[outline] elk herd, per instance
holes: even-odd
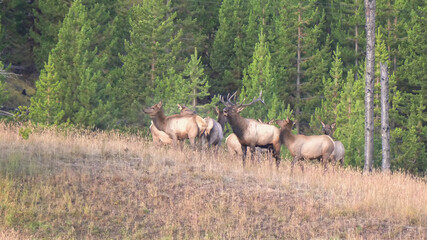
[[[162,101],[156,104],[143,110],[151,119],[150,129],[154,143],[177,146],[179,140],[182,146],[184,140],[188,139],[194,150],[196,147],[196,138],[198,138],[200,146],[207,145],[214,148],[216,153],[221,145],[224,135],[225,124],[228,123],[233,131],[225,140],[229,153],[241,157],[244,165],[246,160],[247,151],[250,150],[251,160],[254,161],[255,152],[264,152],[271,153],[275,160],[277,168],[279,166],[281,159],[280,155],[281,145],[285,145],[289,151],[293,158],[291,166],[291,173],[293,170],[294,164],[301,160],[320,160],[326,170],[328,162],[343,164],[345,151],[343,144],[339,141],[334,141],[332,138],[335,123],[330,125],[321,122],[324,135],[305,136],[300,134],[296,135],[292,133],[293,120],[288,119],[275,121],[279,128],[273,125],[274,121],[265,123],[260,120],[241,117],[239,113],[249,106],[257,102],[265,104],[262,98],[262,92],[260,92],[259,97],[246,104],[233,102],[233,97],[234,99],[237,92],[232,95],[228,95],[226,100],[221,95],[220,100],[225,107],[222,111],[217,107],[215,107],[215,112],[217,116],[216,120],[209,117],[203,118],[196,114],[196,112],[183,105],[177,104],[181,114],[165,116],[162,106]],[[303,166],[301,163],[301,168],[303,172]]]

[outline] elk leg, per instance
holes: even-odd
[[[278,170],[279,166],[280,162],[281,162],[280,151],[280,146],[281,148],[280,144],[277,146],[276,146],[271,149],[272,151],[273,157],[275,158],[276,162],[276,167]]]
[[[247,150],[247,146],[245,145],[241,145],[242,152],[242,156],[243,166],[245,166],[246,154]]]
[[[293,170],[295,162],[297,162],[299,160],[299,156],[295,156],[293,159],[292,163],[291,164],[291,176],[293,174]]]
[[[193,150],[197,149],[196,148],[195,143],[195,138],[189,138],[190,145],[192,146]]]
[[[251,161],[253,164],[254,160],[255,150],[255,146],[251,147],[253,146],[250,147],[251,157]]]

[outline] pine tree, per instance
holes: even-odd
[[[39,69],[42,69],[45,62],[48,61],[48,57],[50,52],[55,46],[58,40],[58,34],[62,24],[64,18],[68,11],[71,1],[45,0],[41,0],[37,1],[37,10],[32,11],[35,18],[34,23],[34,27],[30,31],[30,37],[34,40],[35,44],[33,49],[36,67]]]
[[[339,45],[337,45],[334,55],[333,59],[332,66],[329,72],[330,77],[326,78],[323,78],[323,93],[324,99],[322,99],[321,106],[316,108],[315,113],[312,117],[310,123],[311,129],[317,129],[320,124],[320,120],[327,123],[332,123],[336,122],[337,114],[337,106],[339,102],[339,95],[342,90],[344,84],[343,69],[343,63],[341,59],[341,53]]]
[[[183,69],[183,62],[175,57],[180,55],[182,31],[174,29],[174,21],[177,15],[172,11],[170,2],[166,4],[160,0],[148,0],[139,5],[132,8],[130,24],[131,25],[130,40],[125,42],[126,55],[120,56],[123,63],[123,77],[119,83],[119,95],[118,104],[123,107],[122,117],[125,119],[133,113],[140,111],[141,105],[150,105],[155,97],[156,80],[166,77],[172,70]]]
[[[364,9],[363,0],[355,0],[335,1],[331,1],[330,23],[331,35],[334,46],[339,45],[341,49],[341,57],[343,61],[344,72],[348,72],[349,68],[356,72],[365,47],[365,32],[363,27],[365,23],[364,20]],[[355,77],[357,77],[356,73]]]
[[[246,62],[246,53],[242,47],[245,40],[245,26],[247,22],[247,18],[248,14],[246,2],[243,0],[223,0],[219,13],[219,27],[213,43],[212,54],[210,60],[214,74],[218,74],[218,80],[213,83],[212,87],[215,92],[225,93],[234,91],[239,88],[243,70],[247,66],[248,62]]]
[[[39,79],[36,83],[37,92],[35,96],[31,98],[30,114],[30,118],[33,122],[38,123],[50,125],[53,124],[57,124],[61,122],[64,115],[64,110],[62,110],[62,103],[60,102],[61,84],[59,80],[55,71],[55,67],[50,57],[48,63],[44,67],[40,74]]]
[[[347,165],[359,168],[363,168],[364,164],[364,158],[363,154],[364,150],[364,115],[365,117],[364,108],[364,64],[361,62],[358,79],[355,79],[351,68],[347,74],[347,78],[340,93],[339,102],[337,105],[336,124],[337,127],[334,133],[334,139],[341,141],[345,147],[346,151],[345,156],[345,165]]]
[[[244,71],[244,76],[242,82],[242,89],[240,95],[240,100],[244,99],[249,101],[258,95],[262,90],[264,100],[267,106],[258,104],[250,107],[242,114],[247,117],[265,120],[280,119],[284,116],[282,114],[284,111],[284,106],[278,98],[277,85],[278,85],[276,79],[274,78],[275,74],[274,69],[271,64],[271,56],[262,28],[259,35],[259,42],[255,45],[252,63]]]
[[[295,104],[295,96],[296,86],[295,82],[297,70],[296,58],[297,48],[297,25],[297,6],[294,2],[286,1],[282,1],[278,7],[277,5],[278,13],[273,22],[274,28],[274,36],[271,41],[270,47],[271,51],[272,63],[276,70],[277,89],[277,95],[280,96],[280,101],[287,104],[291,103],[292,109]]]
[[[64,20],[58,36],[58,42],[56,46],[52,51],[51,58],[52,66],[54,64],[57,77],[61,84],[60,102],[64,111],[63,121],[70,121],[71,123],[78,124],[95,126],[105,123],[100,123],[96,115],[96,109],[103,106],[99,105],[100,96],[98,90],[105,88],[101,80],[101,69],[104,68],[106,59],[104,55],[100,57],[98,48],[94,46],[94,39],[99,33],[99,29],[95,21],[89,18],[87,10],[80,0],[76,0],[73,4]]]
[[[204,76],[204,70],[201,64],[201,59],[198,55],[196,47],[194,53],[191,57],[191,59],[187,65],[184,71],[184,76],[189,78],[188,88],[192,90],[189,95],[192,99],[192,106],[195,107],[198,103],[198,99],[201,99],[209,95],[208,91],[210,86],[207,80],[206,76]]]

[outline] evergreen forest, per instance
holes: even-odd
[[[321,134],[321,123],[337,123],[333,137],[343,143],[346,149],[345,166],[364,168],[364,140],[365,52],[366,46],[364,1],[360,0],[174,0],[62,0],[2,0],[0,4],[1,10],[0,55],[0,105],[4,111],[16,112],[14,120],[45,126],[82,127],[97,130],[116,129],[127,132],[147,134],[150,119],[141,110],[162,100],[166,116],[178,113],[177,103],[189,106],[202,116],[215,116],[215,106],[224,107],[218,97],[237,92],[236,101],[248,101],[262,93],[265,104],[255,104],[242,112],[242,116],[267,122],[273,119],[293,118],[297,123],[294,131],[306,135]],[[376,0],[376,12],[374,142],[374,167],[381,167],[380,62],[387,62],[389,75],[390,133],[391,169],[424,176],[427,170],[427,5],[425,0]],[[22,81],[29,87],[15,87],[17,81]]]

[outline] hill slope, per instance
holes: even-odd
[[[72,132],[57,134],[53,130],[33,131],[27,141],[18,136],[18,127],[0,124],[0,217],[0,232],[7,232],[33,238],[155,239],[308,239],[312,238],[421,239],[426,238],[427,188],[425,182],[401,174],[385,175],[378,173],[366,176],[352,170],[330,170],[323,176],[321,167],[308,163],[303,174],[297,167],[293,177],[289,177],[289,162],[283,162],[279,171],[267,160],[243,168],[240,160],[232,158],[224,151],[217,157],[207,152],[194,152],[186,148],[182,151],[153,146],[143,138],[113,133]]]

